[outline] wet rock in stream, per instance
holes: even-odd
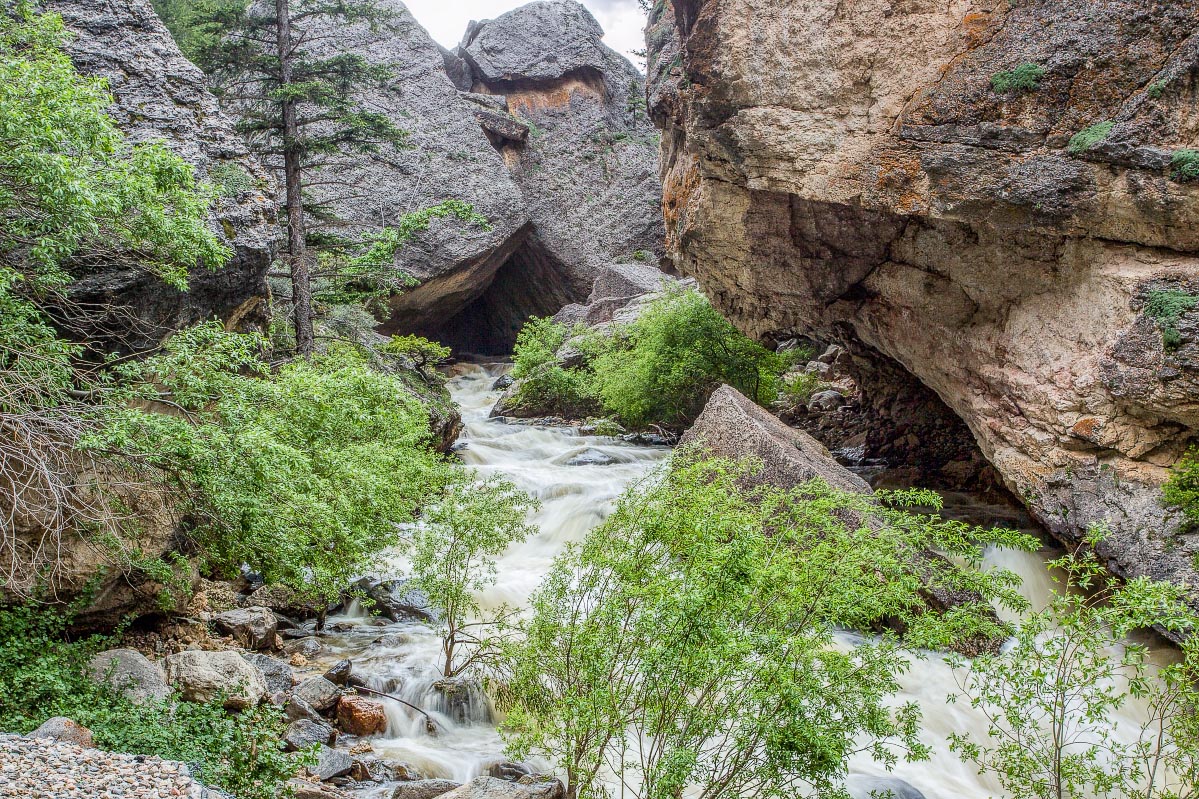
[[[404,783],[394,787],[386,799],[434,799],[456,789],[460,788],[462,784],[444,779],[430,779]]]

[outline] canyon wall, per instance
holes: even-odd
[[[136,264],[136,257],[77,270],[68,297],[74,305],[62,320],[77,338],[134,350],[152,348],[173,331],[216,316],[234,327],[261,328],[266,318],[266,271],[272,261],[277,230],[273,178],[259,164],[207,88],[205,75],[185,58],[147,0],[50,0],[45,7],[61,15],[73,37],[67,50],[80,73],[105,78],[114,101],[108,112],[131,142],[159,141],[197,168],[197,175],[217,185],[220,193],[212,213],[212,227],[235,252],[231,262],[217,271],[200,265],[191,272],[189,292],[179,292]]]
[[[587,296],[599,267],[636,257],[657,263],[663,250],[658,173],[658,135],[645,109],[645,79],[626,59],[602,44],[603,29],[576,0],[540,0],[491,20],[473,23],[454,52],[438,46],[400,0],[381,0],[393,16],[382,23],[341,25],[300,20],[297,30],[313,29],[309,53],[319,59],[352,52],[393,72],[382,85],[357,87],[357,100],[409,133],[408,147],[330,157],[325,167],[310,171],[307,195],[327,211],[319,225],[326,232],[355,237],[395,225],[404,214],[450,199],[468,203],[490,223],[487,227],[452,219],[438,220],[397,255],[395,269],[414,278],[414,287],[393,297],[387,332],[416,332],[466,351],[496,354],[509,352],[521,325],[532,315],[545,316]],[[238,114],[237,101],[230,101],[228,111]]]
[[[1161,501],[1160,486],[1199,428],[1199,311],[1185,312],[1173,326],[1149,315],[1148,302],[1169,293],[1199,296],[1199,188],[1170,166],[1176,152],[1199,144],[1199,4],[1148,0],[1085,0],[1077,2],[978,0],[660,0],[648,26],[650,111],[663,133],[662,170],[668,255],[679,272],[697,278],[716,304],[743,330],[762,339],[807,335],[844,344],[864,377],[903,369],[960,418],[1008,486],[1059,539],[1075,540],[1092,524],[1112,528],[1100,550],[1117,573],[1195,582],[1199,541]],[[1087,128],[1099,140],[1087,149],[1070,139]],[[1003,79],[1025,75],[1022,87],[1007,88]]]

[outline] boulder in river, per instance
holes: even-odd
[[[763,464],[759,472],[746,478],[747,485],[754,486],[767,484],[786,489],[792,488],[816,478],[821,478],[832,487],[847,491],[869,494],[870,488],[865,481],[838,464],[826,448],[806,433],[792,428],[730,386],[722,386],[711,397],[704,410],[693,425],[681,438],[680,445],[695,445],[714,456],[735,459],[753,457]]]
[[[366,736],[380,734],[386,731],[387,721],[385,710],[381,702],[365,697],[354,695],[342,695],[336,705],[336,717],[338,728],[351,735]]]
[[[353,758],[347,753],[321,744],[318,751],[316,763],[307,767],[309,773],[323,782],[349,773],[353,766]]]
[[[221,696],[225,697],[224,704],[226,708],[239,710],[254,706],[265,696],[267,689],[262,672],[235,651],[185,651],[168,656],[163,662],[168,682],[179,691],[183,699],[196,702],[210,702]]]
[[[394,787],[387,799],[434,799],[462,787],[460,783],[442,779],[429,779],[402,783]]]
[[[534,795],[530,788],[507,780],[486,776],[481,776],[473,779],[469,782],[454,790],[441,795],[445,799],[532,799]]]
[[[321,713],[325,713],[334,707],[341,696],[341,690],[334,684],[323,677],[312,677],[300,684],[294,691],[294,696],[298,697],[308,703],[312,708]]]
[[[337,732],[334,727],[321,720],[299,719],[289,724],[284,734],[283,739],[288,751],[299,751],[308,749],[315,745],[332,745],[337,737]]]
[[[852,799],[874,799],[874,797],[886,797],[890,799],[925,799],[924,794],[903,780],[892,777],[881,777],[854,775],[847,780],[847,788]]]
[[[166,700],[171,695],[163,669],[136,650],[121,648],[103,651],[94,656],[88,665],[88,671],[93,680],[105,682],[124,696],[135,703]]]

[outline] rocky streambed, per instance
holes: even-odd
[[[376,601],[373,613],[352,602],[329,617],[319,633],[314,622],[288,623],[286,598],[267,588],[237,596],[221,584],[210,584],[204,598],[211,608],[191,634],[176,632],[175,641],[191,648],[152,661],[131,649],[102,654],[94,668],[149,696],[165,696],[172,686],[186,697],[203,701],[227,692],[226,702],[235,708],[267,700],[283,707],[290,722],[285,740],[292,748],[320,747],[320,759],[296,785],[298,796],[314,799],[353,796],[363,799],[556,799],[563,789],[546,762],[508,762],[491,700],[477,684],[444,680],[440,672],[441,638],[436,617],[402,581],[409,567],[401,553],[393,553],[382,574],[371,575],[363,586]],[[482,607],[524,606],[559,552],[603,521],[619,495],[639,480],[647,479],[669,454],[669,448],[638,445],[615,438],[583,435],[575,428],[540,426],[491,417],[507,366],[463,364],[454,369],[449,389],[462,410],[465,430],[456,450],[464,462],[484,475],[501,474],[542,501],[533,518],[539,533],[508,550],[498,563],[498,581],[480,597]],[[933,748],[932,762],[900,765],[890,774],[863,755],[850,762],[850,794],[864,798],[887,789],[903,799],[947,796],[984,799],[1000,789],[948,751],[952,732],[986,737],[986,721],[968,706],[945,703],[957,684],[943,656],[931,652],[906,674],[898,701],[920,703],[924,714],[924,738]],[[834,462],[817,442],[785,426],[729,389],[720,391],[696,426],[721,426],[725,440],[747,446],[771,468],[791,474],[814,469],[826,479],[865,484]],[[985,565],[1012,569],[1024,579],[1024,593],[1036,605],[1042,605],[1052,586],[1043,554],[991,551]],[[948,494],[945,514],[979,524],[997,524],[1033,529],[1028,517],[1010,505],[988,505],[967,494]],[[1120,721],[1121,733],[1135,734],[1139,709],[1131,707]],[[840,635],[840,645],[853,646],[863,638],[849,631]],[[208,638],[208,626],[227,638]]]

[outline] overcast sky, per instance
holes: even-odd
[[[451,48],[459,43],[470,20],[491,19],[523,4],[528,0],[403,0],[416,18],[441,45]],[[637,0],[582,0],[606,31],[605,44],[628,57],[640,67],[640,62],[631,51],[644,49],[643,35],[644,17],[638,7]]]

